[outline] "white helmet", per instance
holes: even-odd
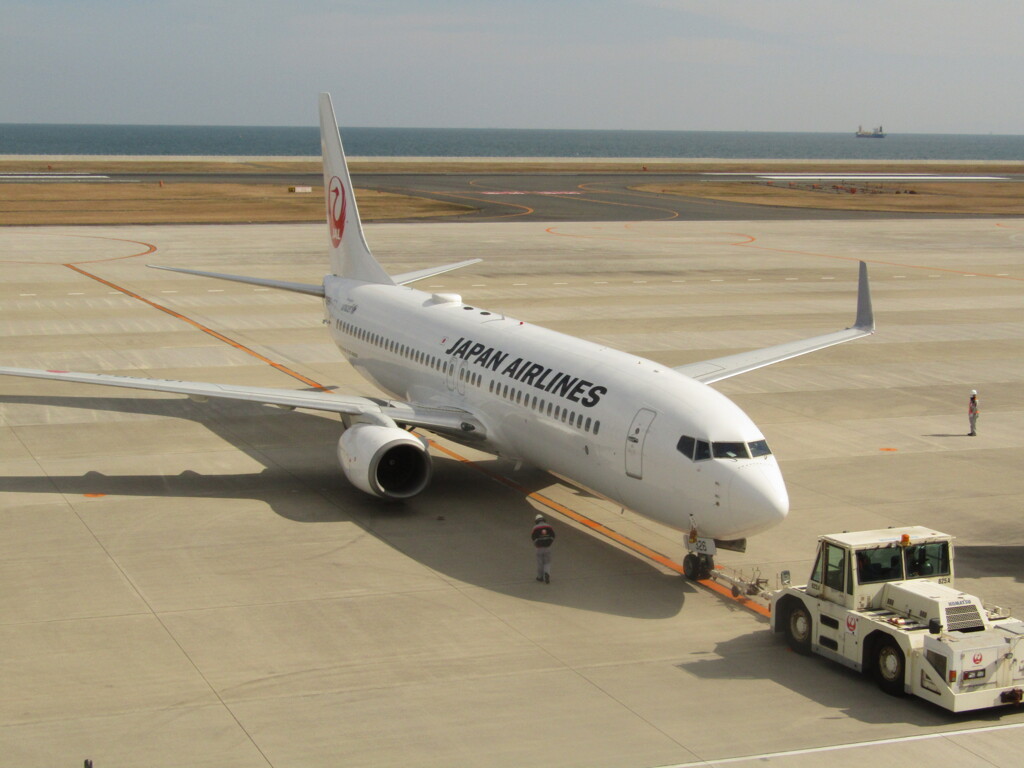
[[[975,396],[978,394],[977,391],[978,390],[971,390],[971,395]]]

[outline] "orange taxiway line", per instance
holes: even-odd
[[[269,365],[315,389],[325,391],[323,386],[299,373],[212,329],[176,311],[142,296],[114,283],[89,272],[68,262],[64,266],[146,304],[151,307],[167,314],[190,325],[199,330]]]

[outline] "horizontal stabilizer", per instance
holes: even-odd
[[[278,289],[321,297],[325,295],[323,285],[314,285],[268,279],[186,269],[155,265],[147,265],[148,267],[162,270],[231,281]]]
[[[399,285],[405,285],[420,280],[459,269],[483,261],[479,258],[475,258],[469,260],[433,268],[429,268],[412,272],[395,275],[392,279]]]

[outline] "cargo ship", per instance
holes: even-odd
[[[859,126],[855,136],[858,138],[886,138],[882,125],[870,131],[865,131],[862,126]]]

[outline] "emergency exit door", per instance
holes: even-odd
[[[631,424],[626,437],[625,452],[625,469],[628,476],[638,479],[642,479],[643,473],[643,453],[644,443],[650,426],[656,415],[652,410],[644,408],[638,411]]]

